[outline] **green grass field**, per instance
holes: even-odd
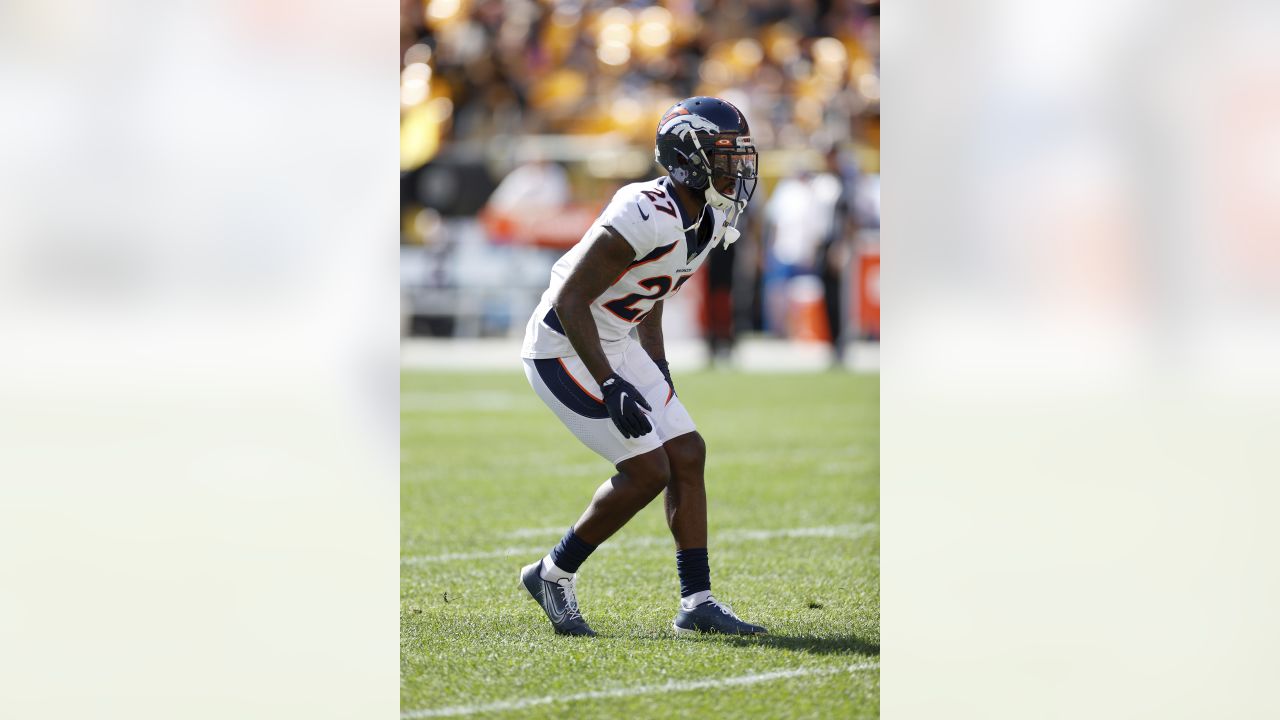
[[[402,378],[401,708],[405,718],[457,715],[512,718],[877,718],[879,701],[878,376],[807,374],[676,373],[677,389],[708,443],[707,475],[713,591],[743,618],[769,627],[769,636],[676,638],[671,627],[679,596],[672,543],[659,498],[594,554],[579,572],[579,597],[584,616],[599,633],[597,638],[560,638],[517,581],[520,567],[542,556],[579,515],[597,485],[613,473],[610,465],[578,443],[534,394],[519,369],[509,373],[405,373]]]

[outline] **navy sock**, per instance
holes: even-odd
[[[711,590],[708,556],[707,548],[693,548],[676,551],[677,566],[681,588],[681,596],[686,597],[698,592]]]
[[[552,560],[556,566],[568,573],[576,573],[581,565],[597,547],[586,542],[574,533],[571,527],[556,547],[550,553]]]

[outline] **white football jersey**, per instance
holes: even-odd
[[[675,295],[703,263],[725,233],[725,213],[707,205],[699,227],[684,231],[698,221],[687,217],[674,194],[670,179],[665,176],[648,182],[631,184],[620,189],[580,242],[559,259],[552,269],[550,285],[528,322],[521,357],[530,358],[564,357],[576,355],[553,310],[553,303],[567,277],[587,250],[586,238],[592,238],[601,226],[610,227],[632,246],[635,252],[633,263],[590,306],[606,354],[618,352],[633,330],[658,301]]]

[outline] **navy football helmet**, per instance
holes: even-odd
[[[710,97],[692,97],[677,103],[665,113],[657,128],[655,161],[666,169],[673,181],[692,189],[703,191],[707,203],[721,210],[735,208],[740,214],[754,193],[757,183],[757,166],[758,154],[752,140],[747,120],[735,106],[721,99]]]

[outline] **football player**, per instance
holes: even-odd
[[[694,97],[679,102],[664,114],[657,127],[655,158],[669,175],[620,189],[580,242],[554,264],[549,285],[527,326],[522,352],[527,377],[538,395],[580,441],[614,465],[617,473],[599,487],[581,517],[545,557],[523,568],[520,576],[526,589],[543,608],[558,634],[595,635],[583,617],[575,595],[576,572],[589,555],[664,490],[667,522],[674,537],[682,600],[673,624],[677,633],[759,634],[766,629],[743,621],[712,595],[707,550],[707,513],[704,483],[705,443],[676,393],[665,356],[662,328],[663,302],[678,293],[719,243],[726,247],[737,239],[736,221],[753,195],[757,181],[757,155],[745,117],[734,105],[715,97]]]

